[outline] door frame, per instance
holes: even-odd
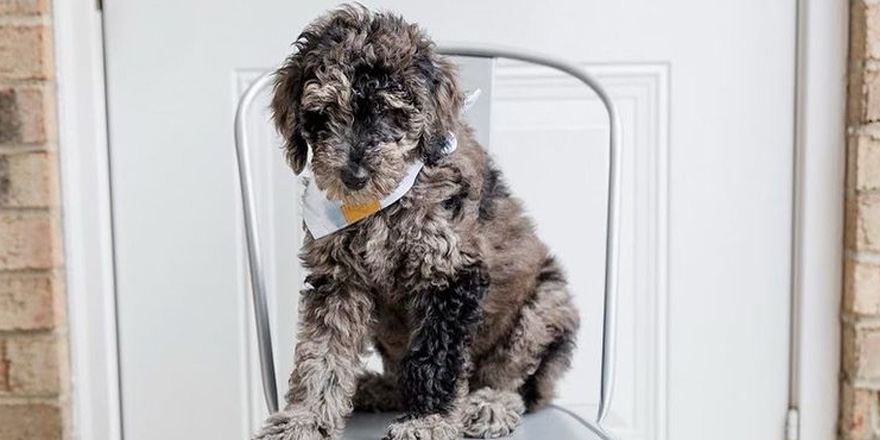
[[[829,440],[837,437],[840,349],[840,307],[842,288],[844,188],[846,143],[845,132],[848,43],[849,35],[849,2],[833,0],[798,0],[798,24],[796,80],[794,189],[793,193],[792,322],[792,380],[790,393],[791,403],[799,412],[800,440]]]
[[[98,6],[85,2],[55,2],[53,12],[56,64],[61,178],[71,362],[71,423],[74,439],[119,440],[123,438],[117,337],[111,192],[103,52],[102,14]],[[796,354],[800,371],[793,385],[798,393],[802,440],[829,440],[836,432],[840,343],[839,314],[841,287],[845,145],[846,60],[849,26],[848,3],[835,0],[799,0],[799,17],[796,119],[797,164],[796,194],[800,221],[795,221],[793,279],[799,293],[795,298],[793,335],[799,335]]]
[[[56,64],[59,164],[63,221],[70,354],[71,408],[70,425],[73,439],[122,440],[122,411],[120,398],[114,269],[112,214],[107,119],[105,94],[102,16],[98,1],[53,1],[52,21]]]

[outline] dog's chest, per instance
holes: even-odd
[[[462,257],[459,247],[459,235],[450,221],[442,205],[435,206],[404,199],[398,203],[332,235],[308,244],[303,255],[306,264],[309,269],[332,273],[336,277],[393,297],[418,288],[421,284],[454,273],[455,267],[460,267]]]

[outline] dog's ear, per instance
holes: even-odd
[[[450,132],[454,133],[460,121],[464,99],[464,95],[458,83],[456,66],[444,57],[432,53],[420,58],[417,64],[425,82],[427,89],[426,125],[422,134],[419,146],[423,160],[429,165],[433,163],[443,155],[445,145]]]
[[[308,155],[308,146],[303,136],[299,119],[300,106],[303,84],[303,76],[302,57],[298,51],[286,59],[284,63],[275,73],[273,96],[271,103],[273,118],[276,128],[284,140],[283,148],[288,162],[295,174],[299,174],[304,169]]]

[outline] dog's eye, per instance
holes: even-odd
[[[303,127],[306,132],[313,133],[320,131],[327,125],[329,117],[321,111],[317,110],[305,110],[302,115],[303,123]]]

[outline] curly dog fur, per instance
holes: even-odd
[[[331,439],[340,437],[346,419],[353,410],[403,412],[388,429],[385,439],[454,439],[462,436],[495,437],[510,434],[518,425],[524,412],[537,409],[552,399],[554,384],[568,367],[579,322],[562,270],[535,234],[533,225],[462,117],[463,94],[453,63],[440,56],[423,30],[391,13],[371,11],[361,6],[344,6],[313,22],[297,39],[295,51],[277,72],[272,103],[274,121],[284,139],[287,158],[296,174],[303,170],[310,154],[315,184],[331,198],[354,204],[384,196],[395,188],[409,163],[420,158],[425,164],[412,189],[395,204],[347,228],[317,240],[307,233],[301,259],[310,274],[301,298],[300,328],[285,410],[269,417],[257,440]],[[364,371],[361,357],[371,344],[382,357],[383,373]],[[442,149],[449,133],[455,133],[459,147],[449,155]]]

